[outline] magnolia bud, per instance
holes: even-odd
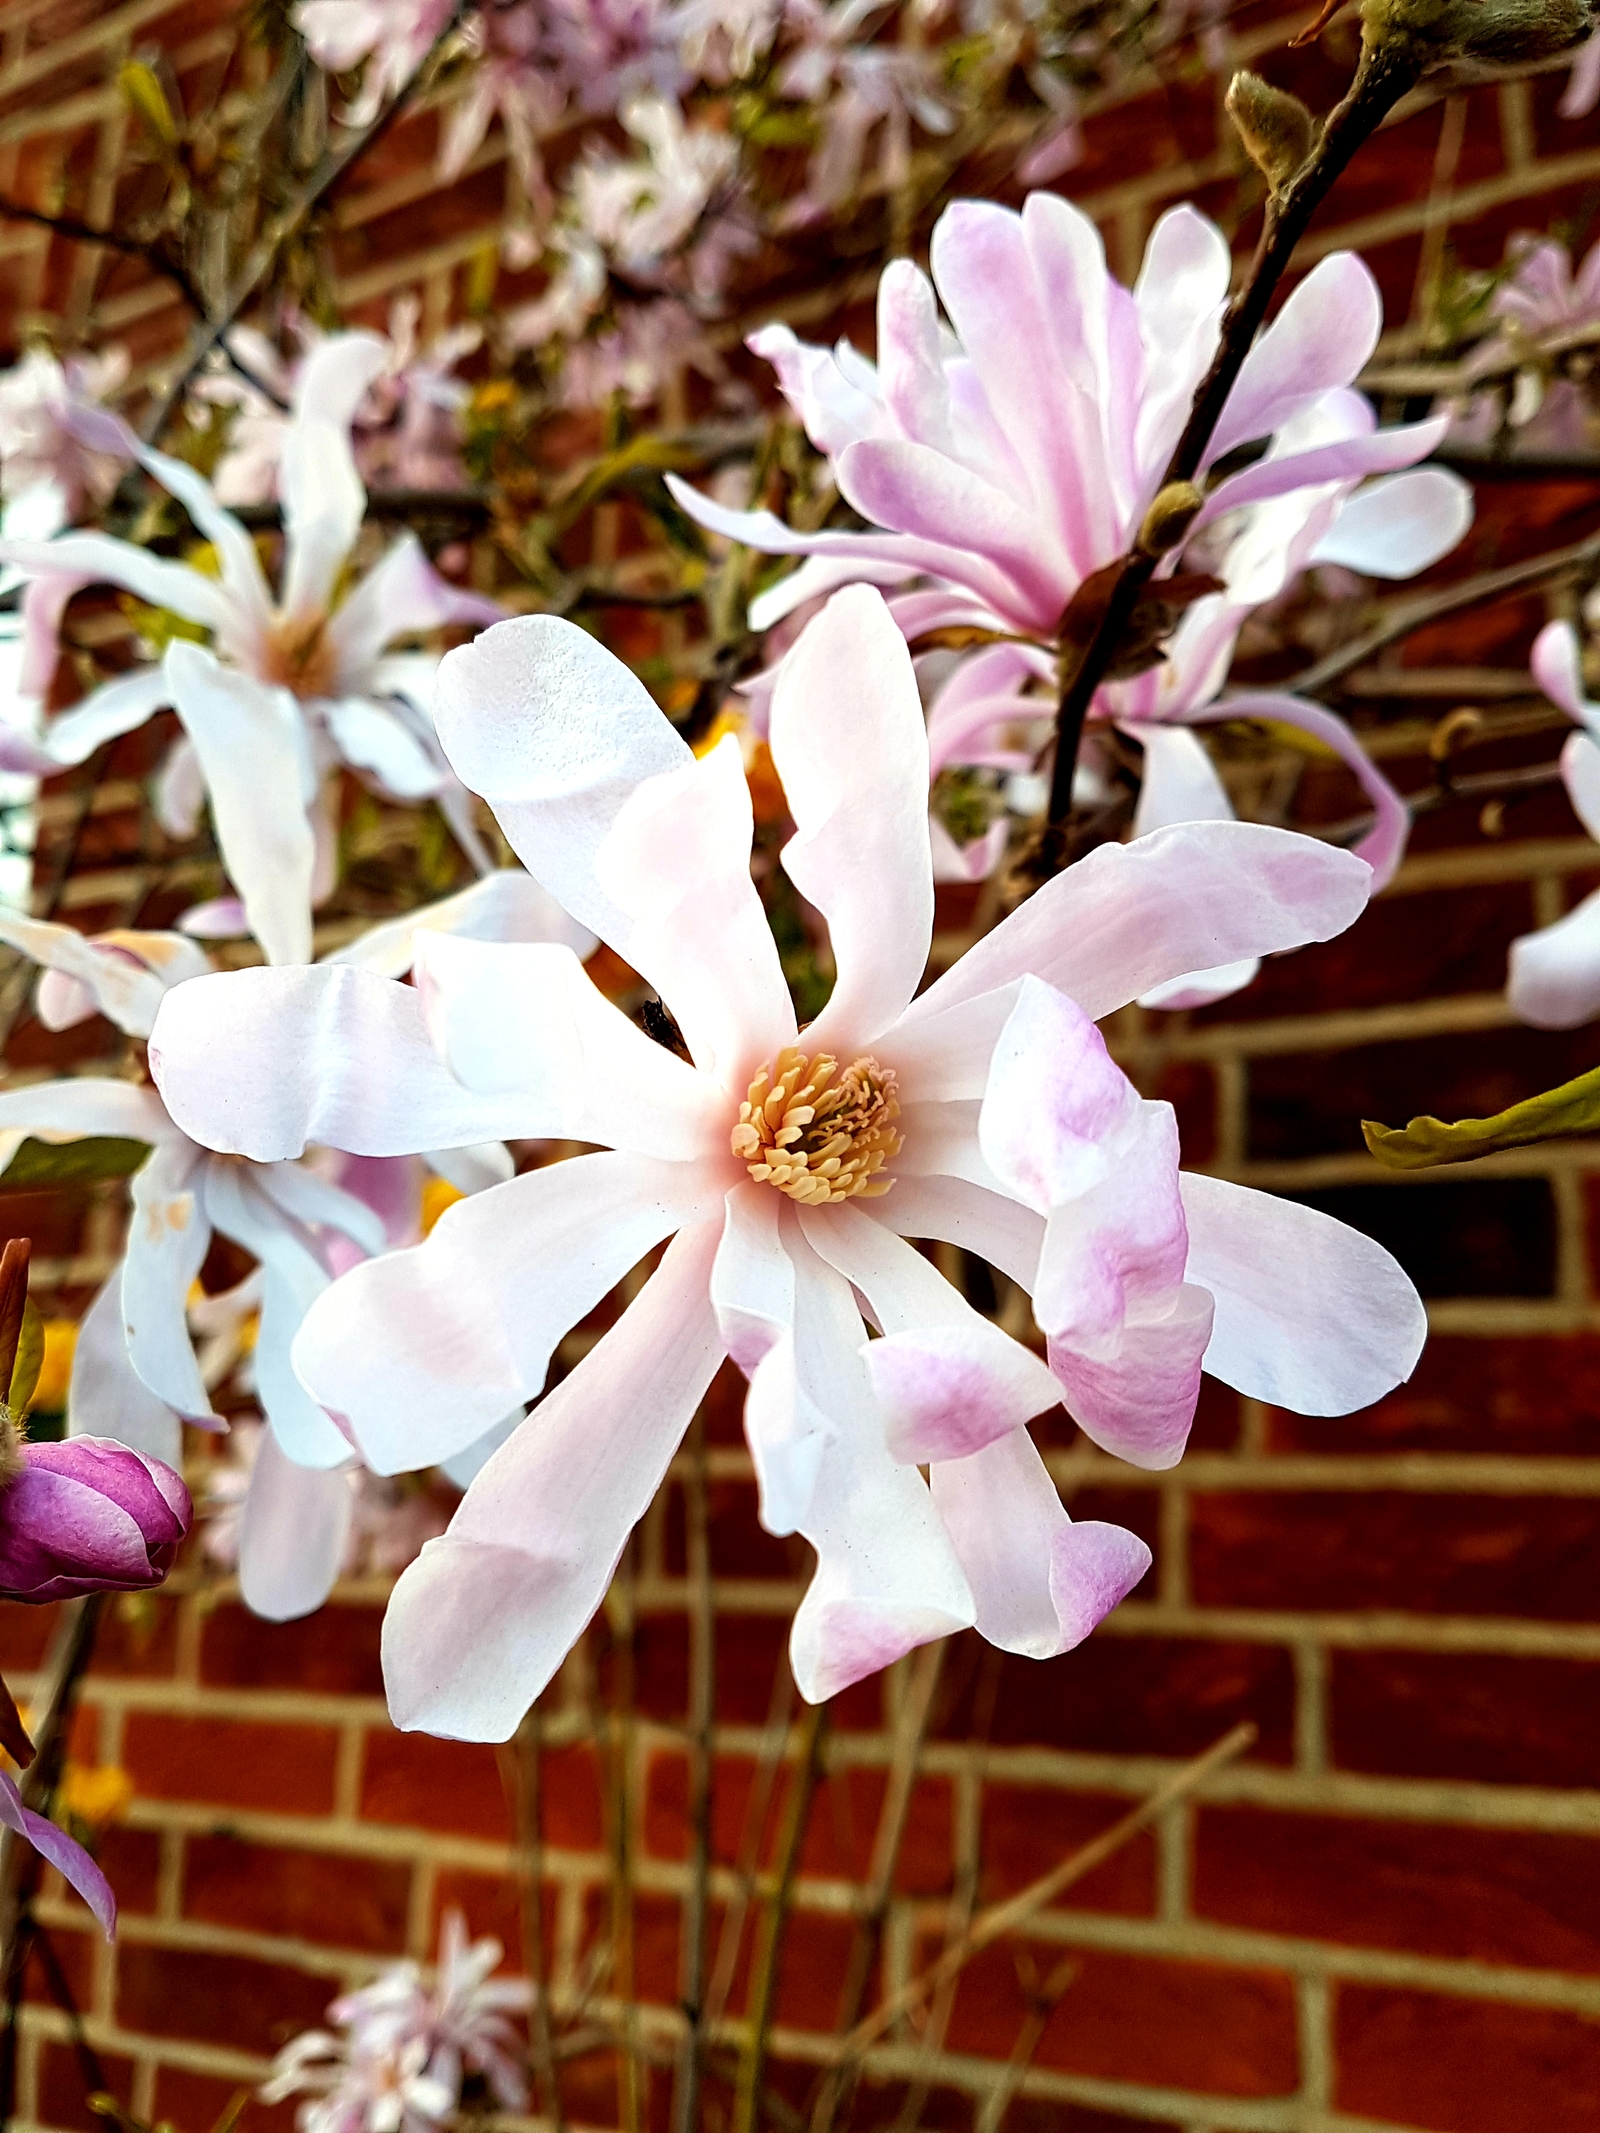
[[[80,1435],[61,1442],[20,1443],[13,1433],[14,1475],[0,1490],[0,1597],[40,1604],[99,1590],[136,1590],[160,1584],[193,1517],[189,1493],[180,1476],[162,1462],[108,1439]]]
[[[1138,536],[1138,548],[1148,556],[1160,556],[1169,552],[1181,543],[1203,506],[1205,496],[1193,482],[1178,481],[1170,483],[1158,492],[1147,511]]]
[[[1363,39],[1371,50],[1407,47],[1425,69],[1459,59],[1494,65],[1528,64],[1555,56],[1582,42],[1596,26],[1593,0],[1362,0]]]
[[[1266,82],[1246,69],[1235,74],[1226,97],[1226,109],[1249,155],[1265,176],[1274,193],[1281,192],[1309,159],[1315,140],[1316,122],[1311,112],[1295,96]]]

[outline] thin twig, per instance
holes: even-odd
[[[542,1821],[542,1716],[536,1703],[526,1714],[514,1740],[516,1779],[515,1803],[518,1849],[522,1866],[524,1965],[533,1990],[531,2037],[532,2053],[545,2107],[556,2133],[564,2133],[565,2122],[553,2038],[545,1947]]]
[[[619,2104],[625,2133],[641,2133],[643,2104],[641,2093],[638,2012],[634,1988],[634,1937],[631,1817],[635,1681],[634,1538],[630,1536],[608,1598],[607,1611],[613,1627],[615,1691],[614,1707],[605,1717],[603,1730],[609,1774],[607,1797],[612,1875],[610,1989],[621,2005],[625,2047],[618,2055]]]
[[[1029,2009],[999,2084],[986,2101],[977,2121],[977,2133],[997,2133],[1055,2010],[1076,1975],[1076,1964],[1069,1957],[1056,1966],[1044,1983],[1029,1990]]]
[[[699,2123],[699,2093],[704,2042],[703,2011],[711,1850],[712,1758],[715,1693],[715,1616],[710,1561],[704,1409],[697,1411],[688,1434],[684,1495],[688,1589],[688,1773],[691,1856],[689,1887],[684,1908],[680,1995],[687,2024],[678,2068],[674,2120],[677,2133],[695,2133]]]
[[[800,1729],[799,1752],[784,1817],[771,1897],[761,1919],[752,1956],[748,2038],[740,2064],[733,2119],[733,2133],[758,2133],[763,2082],[762,2075],[775,1996],[779,1958],[801,1847],[818,1778],[829,1707],[823,1704],[809,1707]]]
[[[952,1978],[979,1952],[1020,1925],[1065,1890],[1091,1873],[1172,1805],[1250,1747],[1257,1738],[1258,1729],[1248,1721],[1233,1728],[1202,1755],[1180,1769],[1141,1804],[1022,1892],[981,1912],[966,1933],[931,1966],[830,2047],[829,2056],[839,2062],[857,2057],[926,1997]]]
[[[1329,190],[1363,144],[1417,79],[1417,63],[1397,46],[1365,45],[1350,91],[1329,116],[1307,163],[1283,190],[1269,195],[1262,235],[1247,280],[1225,315],[1213,364],[1196,391],[1190,414],[1160,486],[1192,483],[1291,256]],[[1063,658],[1043,867],[1053,872],[1071,856],[1068,828],[1076,763],[1084,726],[1095,695],[1111,667],[1130,619],[1161,558],[1137,545],[1125,556],[1088,646],[1074,667]]]
[[[754,1779],[741,1834],[735,1893],[724,1918],[711,1982],[706,1996],[703,2027],[713,2032],[720,2021],[733,1982],[748,1913],[755,1894],[768,1815],[789,1734],[795,1689],[786,1654],[781,1653],[774,1674],[768,1712]]]

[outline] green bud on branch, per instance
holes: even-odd
[[[1247,69],[1234,75],[1224,105],[1248,154],[1266,178],[1274,193],[1280,193],[1308,162],[1316,139],[1316,122],[1311,112],[1295,95],[1275,87]]]
[[[1425,71],[1458,60],[1493,65],[1530,64],[1556,56],[1582,42],[1597,25],[1591,0],[1362,0],[1363,41],[1371,51],[1405,51]]]
[[[1147,556],[1158,557],[1170,552],[1182,542],[1204,504],[1204,495],[1197,485],[1189,481],[1176,481],[1168,484],[1160,490],[1148,508],[1139,533],[1137,547]]]

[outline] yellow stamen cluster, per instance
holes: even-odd
[[[268,631],[262,654],[262,679],[286,687],[304,700],[337,694],[338,662],[336,649],[327,636],[325,615],[315,615],[295,620],[279,619]]]
[[[886,1194],[893,1181],[876,1173],[899,1152],[903,1139],[890,1123],[899,1113],[896,1075],[869,1055],[858,1059],[838,1074],[838,1060],[825,1054],[811,1059],[789,1046],[755,1076],[731,1134],[731,1152],[749,1165],[750,1175],[807,1205]]]

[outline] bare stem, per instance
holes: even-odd
[[[829,1706],[810,1706],[801,1725],[799,1754],[783,1822],[772,1895],[761,1919],[752,1956],[748,2042],[740,2062],[732,2133],[758,2133],[763,2085],[762,2075],[776,1989],[778,1964],[799,1856],[819,1772]]]
[[[543,2100],[555,2133],[564,2133],[565,2123],[551,2022],[543,1894],[542,1787],[542,1717],[536,1703],[526,1714],[514,1740],[516,1771],[516,1823],[523,1878],[522,1912],[525,1968],[533,1990],[531,2042]]]
[[[1224,317],[1215,360],[1196,392],[1189,418],[1161,484],[1192,483],[1290,258],[1334,182],[1416,79],[1416,62],[1395,47],[1366,46],[1348,94],[1329,116],[1310,159],[1283,191],[1270,194],[1261,238],[1245,284]],[[1063,659],[1044,859],[1045,871],[1055,872],[1071,858],[1070,822],[1074,774],[1084,726],[1095,695],[1107,675],[1140,596],[1153,576],[1159,557],[1136,547],[1125,556],[1091,641],[1075,666]]]
[[[697,2133],[700,2111],[699,2096],[704,2047],[704,2003],[711,1844],[712,1760],[715,1683],[715,1624],[708,1531],[707,1468],[703,1411],[698,1411],[690,1428],[684,1491],[688,1583],[689,1680],[688,1684],[690,1879],[684,1913],[681,1964],[681,1998],[687,2025],[678,2070],[674,2114],[676,2133]]]

